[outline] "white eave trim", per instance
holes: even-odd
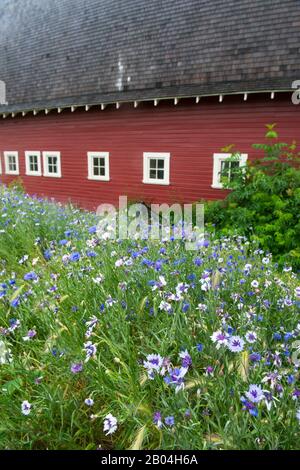
[[[266,89],[268,90],[250,91],[245,90],[238,92],[222,92],[209,94],[195,95],[169,96],[164,97],[134,100],[121,100],[88,104],[79,104],[67,105],[52,107],[38,108],[20,109],[15,111],[1,112],[3,119],[9,116],[14,117],[19,114],[24,117],[29,113],[33,113],[35,117],[40,112],[47,114],[52,110],[56,110],[59,115],[65,108],[74,113],[77,108],[81,108],[88,112],[93,107],[99,106],[103,112],[107,106],[112,105],[117,109],[120,109],[121,105],[130,103],[133,104],[134,108],[138,108],[139,104],[145,102],[152,102],[156,108],[160,101],[165,101],[172,100],[175,106],[179,103],[179,100],[186,99],[194,99],[196,104],[198,104],[202,98],[213,97],[218,97],[221,104],[226,96],[236,96],[241,95],[244,101],[248,101],[249,95],[269,94],[272,101],[278,93],[293,93],[294,90],[287,89],[283,90],[278,90]]]

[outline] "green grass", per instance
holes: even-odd
[[[296,275],[291,272],[279,270],[268,255],[268,264],[261,263],[266,254],[259,252],[256,246],[241,238],[211,239],[209,246],[197,252],[186,251],[182,242],[102,241],[88,229],[96,224],[96,217],[92,214],[30,198],[17,191],[0,189],[0,321],[2,348],[0,352],[1,410],[0,449],[127,449],[131,448],[156,449],[299,449],[299,424],[296,413],[300,406],[292,396],[295,389],[299,389],[299,372],[292,359],[293,344],[300,336],[299,316],[300,303],[295,290],[300,283]],[[176,393],[175,387],[163,381],[168,374],[156,374],[151,381],[143,364],[149,354],[157,354],[169,359],[169,367],[182,366],[179,354],[186,349],[193,360],[184,378],[184,388]],[[245,342],[243,352],[234,353],[224,346],[218,350],[210,335],[219,330],[245,338],[246,333],[253,330],[259,339],[253,344]],[[251,384],[256,384],[273,394],[274,402],[269,411],[264,400],[257,404],[254,416],[244,409],[241,400]],[[109,412],[118,419],[118,428],[114,434],[106,436],[103,430],[103,420]],[[83,344],[90,341],[97,346],[97,353],[87,363]],[[277,371],[280,376],[277,387],[262,381],[266,374]],[[170,300],[170,293],[175,294],[180,283],[186,283],[186,291],[176,300]],[[85,335],[89,319],[97,316],[97,323],[88,339]],[[21,413],[21,405],[26,399],[33,405],[28,416]],[[161,412],[163,423],[160,429],[152,420],[156,411]],[[80,362],[84,365],[81,373],[73,374],[70,369],[71,365]],[[206,291],[201,289],[201,281],[207,275],[212,286]],[[173,311],[169,313],[160,308],[162,300],[171,305]],[[36,272],[37,280],[23,280],[28,272]],[[36,331],[36,336],[28,341],[23,339],[31,329]],[[251,362],[251,352],[260,353],[261,359],[257,362]],[[158,282],[164,277],[166,285],[153,289],[153,281]],[[80,253],[79,261],[65,261],[73,253]],[[169,427],[164,420],[173,415],[175,424]],[[90,396],[95,404],[89,408],[84,402]],[[8,330],[16,320],[21,323],[12,331]],[[251,286],[253,279],[259,282],[258,289]],[[104,280],[98,284],[93,281],[101,275]],[[121,259],[125,262],[119,268],[115,262]],[[246,264],[252,264],[251,269],[245,274]],[[69,240],[65,246],[58,243],[63,239]],[[213,374],[207,373],[207,367],[213,367]],[[205,305],[205,311],[198,308],[199,303]],[[7,361],[8,348],[11,355],[11,362]],[[274,338],[275,333],[282,335],[280,340]]]

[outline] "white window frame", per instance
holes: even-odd
[[[16,151],[5,151],[4,154],[5,169],[5,173],[8,175],[19,175],[19,159],[18,152]],[[11,156],[15,157],[16,166],[16,170],[10,170],[9,167],[9,157]]]
[[[88,152],[87,156],[88,158],[88,180],[106,181],[110,181],[110,169],[109,156],[109,152]],[[94,175],[94,158],[103,158],[105,162],[105,175]]]
[[[43,175],[46,177],[60,178],[62,177],[61,168],[61,153],[58,151],[44,151],[43,154]],[[49,166],[48,161],[49,157],[57,157],[57,173],[50,173],[49,170]]]
[[[41,152],[39,151],[25,151],[25,159],[26,175],[31,176],[42,176],[41,159]],[[36,171],[32,171],[30,168],[30,157],[32,156],[37,157],[38,170]]]
[[[214,161],[213,162],[213,181],[211,187],[215,189],[224,189],[223,185],[220,180],[221,165],[223,161],[226,161],[226,159],[232,158],[234,154],[230,153],[215,153],[213,156]],[[242,167],[246,165],[248,154],[239,154],[239,157],[237,161],[239,161],[239,166]]]
[[[143,154],[143,183],[145,184],[170,185],[170,153],[145,152]],[[164,160],[165,164],[164,165],[164,179],[154,179],[150,178],[150,159],[157,159]]]

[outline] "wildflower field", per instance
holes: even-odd
[[[222,238],[210,235],[199,251],[186,251],[183,241],[107,240],[96,238],[96,215],[27,196],[16,190],[1,188],[0,193],[0,397],[0,449],[300,449],[300,381],[296,347],[300,345],[300,278],[288,266],[279,269],[272,261],[272,256],[242,237]]]

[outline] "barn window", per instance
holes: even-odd
[[[153,184],[170,185],[170,153],[144,153],[143,168],[143,183],[149,184]]]
[[[33,176],[41,176],[42,173],[41,168],[41,155],[39,151],[25,151],[25,159],[26,171],[26,175]]]
[[[222,181],[223,179],[229,182],[234,179],[235,171],[236,169],[246,165],[248,154],[240,154],[234,155],[230,153],[214,153],[213,174],[213,180],[212,187],[218,189],[222,189],[223,185]]]
[[[88,179],[94,180],[105,181],[109,181],[110,177],[109,164],[109,152],[88,152]]]
[[[18,152],[12,151],[14,152],[9,151],[4,152],[5,168],[5,173],[11,175],[19,175],[19,163]]]
[[[61,176],[61,159],[60,152],[52,151],[43,152],[44,176],[49,177],[56,177],[60,178]]]

